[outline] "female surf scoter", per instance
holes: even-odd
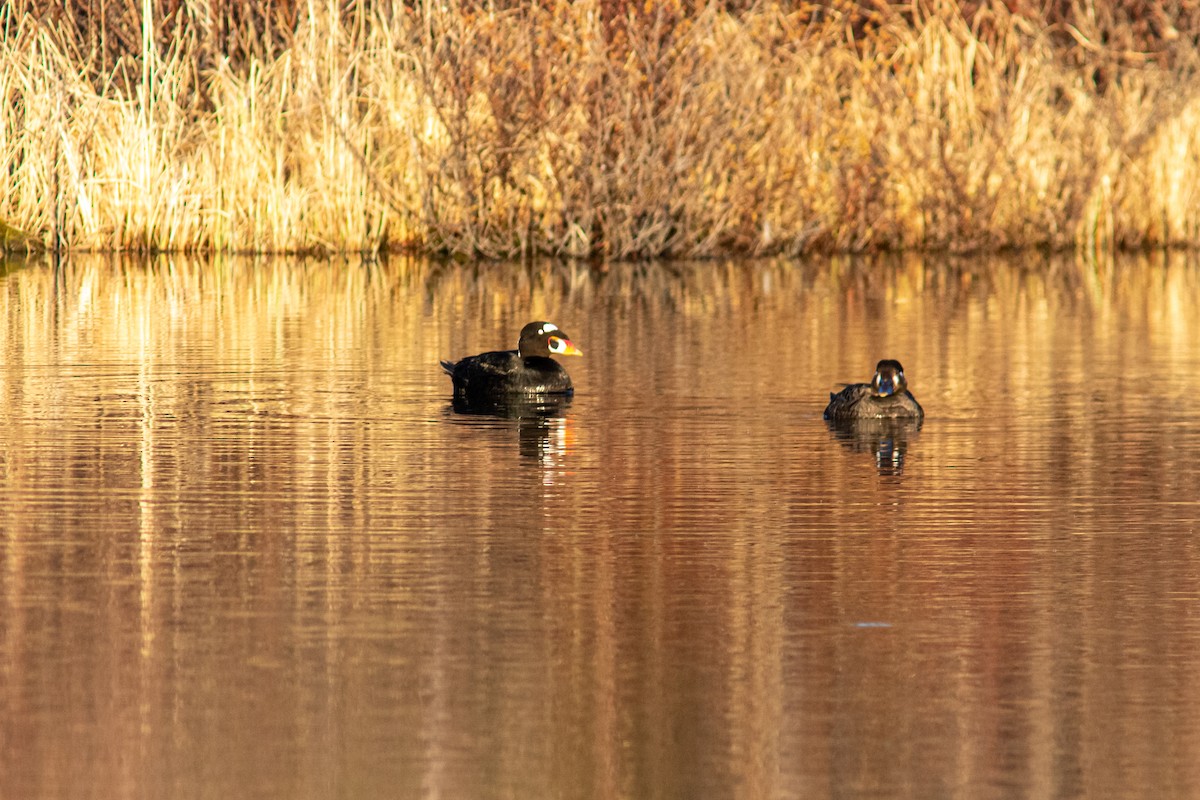
[[[537,321],[526,324],[521,331],[517,349],[509,351],[493,351],[467,357],[457,362],[441,361],[441,366],[452,379],[455,397],[473,401],[492,401],[505,398],[547,395],[570,395],[573,391],[572,383],[566,371],[549,356],[553,355],[583,355],[560,328],[550,322]]]
[[[824,412],[824,419],[839,421],[867,419],[906,419],[923,420],[923,409],[908,390],[902,365],[896,360],[886,359],[878,362],[875,374],[869,384],[864,383],[850,384],[836,394],[831,393],[830,401]]]

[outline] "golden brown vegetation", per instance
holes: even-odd
[[[755,4],[551,0],[541,4],[336,2],[264,4],[261,8],[187,0],[51,4],[25,0],[0,11],[0,156],[5,167],[0,219],[45,246],[78,249],[273,251],[417,249],[502,257],[536,253],[612,258],[904,248],[992,249],[1013,246],[1200,245],[1200,88],[1195,44],[1200,13],[1185,6],[1083,4],[1044,13],[997,4],[968,7],[945,0],[816,7]]]

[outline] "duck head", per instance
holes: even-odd
[[[527,324],[521,331],[517,350],[522,358],[534,356],[548,357],[552,355],[582,355],[582,351],[573,344],[565,333],[554,324],[546,321],[535,321]]]
[[[871,382],[872,389],[877,397],[886,397],[896,394],[901,394],[907,390],[907,385],[902,365],[897,360],[887,359],[878,362],[876,370]]]

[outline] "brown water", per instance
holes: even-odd
[[[0,276],[0,798],[779,798],[1198,797],[1200,786],[1200,268],[1191,257],[1157,255],[1097,268],[1065,261],[754,263],[589,267],[162,260],[146,266],[77,259],[57,272],[40,262]],[[523,322],[543,316],[560,324],[587,355],[567,361],[579,394],[558,416],[515,418],[455,414],[437,360],[510,345]],[[866,378],[883,356],[899,358],[928,416],[922,430],[830,431],[820,417],[831,387]]]

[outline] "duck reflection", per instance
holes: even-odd
[[[834,438],[856,453],[870,453],[874,455],[878,472],[885,475],[897,475],[902,472],[910,443],[921,428],[922,421],[918,419],[879,418],[869,419],[826,420],[827,425]]]
[[[452,402],[453,411],[458,414],[487,417],[515,422],[518,440],[518,450],[521,457],[537,463],[546,468],[558,467],[570,449],[570,427],[566,412],[573,399],[568,395],[541,395],[534,397],[510,397],[477,402],[471,402],[456,396]]]

